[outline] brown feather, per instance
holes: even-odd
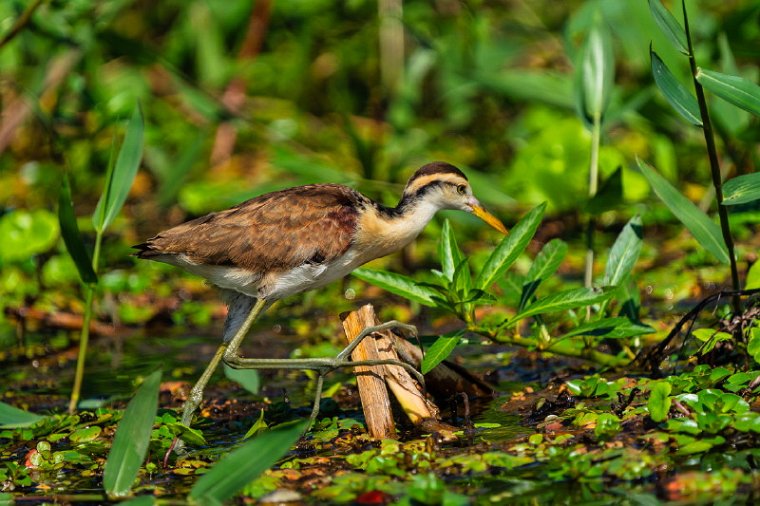
[[[296,187],[259,196],[229,209],[204,216],[162,232],[135,248],[142,250],[135,254],[141,258],[184,255],[193,263],[222,266],[238,267],[262,275],[269,273],[288,270],[306,263],[329,263],[344,254],[352,244],[357,226],[360,209],[367,205],[368,200],[356,191],[341,185],[324,184]]]

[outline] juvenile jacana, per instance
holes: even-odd
[[[439,209],[456,209],[472,213],[503,233],[507,233],[505,226],[484,208],[473,195],[466,176],[457,168],[445,162],[433,162],[418,169],[408,181],[397,207],[386,207],[345,186],[334,184],[318,184],[295,187],[259,196],[226,210],[209,214],[169,229],[136,246],[138,257],[177,265],[205,278],[223,290],[229,309],[224,328],[223,342],[189,395],[183,410],[183,424],[189,425],[194,411],[201,403],[205,386],[221,360],[234,368],[264,369],[269,368],[311,369],[319,371],[317,393],[311,419],[316,417],[324,372],[340,367],[389,363],[409,368],[407,364],[390,361],[363,363],[349,361],[350,353],[362,339],[379,328],[367,329],[335,358],[315,359],[260,359],[239,357],[238,348],[256,318],[275,301],[294,294],[321,287],[346,275],[364,263],[398,250],[412,242]],[[381,327],[404,326],[394,321]]]

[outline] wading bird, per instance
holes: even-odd
[[[410,177],[397,207],[386,207],[345,186],[334,184],[318,184],[295,187],[259,196],[226,210],[209,214],[164,231],[136,247],[138,257],[173,264],[207,279],[222,290],[229,308],[224,327],[223,342],[193,388],[184,405],[182,423],[189,426],[194,412],[201,403],[205,387],[220,361],[238,369],[311,369],[318,372],[317,393],[312,411],[312,422],[317,416],[323,375],[336,368],[363,365],[393,364],[404,367],[421,379],[421,374],[407,364],[394,361],[350,362],[350,354],[362,339],[373,332],[393,327],[401,327],[413,332],[413,327],[393,322],[366,329],[335,358],[313,359],[274,359],[244,358],[238,355],[239,346],[256,318],[274,302],[288,296],[323,286],[346,275],[364,263],[399,250],[413,241],[439,209],[452,209],[470,212],[503,233],[507,233],[506,227],[474,198],[466,176],[457,168],[445,162],[433,162],[420,168]]]

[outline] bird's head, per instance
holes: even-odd
[[[508,233],[507,229],[500,220],[486,210],[474,196],[467,178],[464,173],[453,165],[443,162],[433,162],[423,166],[412,175],[408,181],[404,191],[403,200],[408,201],[425,202],[439,209],[452,209],[465,211],[473,214],[504,234]]]

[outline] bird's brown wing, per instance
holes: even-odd
[[[337,259],[350,247],[357,227],[359,208],[364,205],[365,197],[349,188],[339,185],[309,185],[289,189],[260,196],[229,209],[201,217],[160,233],[137,247],[140,251],[136,255],[142,259],[167,255],[185,255],[194,263],[240,267],[258,273],[282,271],[308,263],[324,263]]]

